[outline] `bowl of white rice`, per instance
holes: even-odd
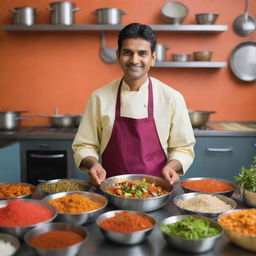
[[[18,239],[14,236],[9,234],[1,233],[0,234],[0,255],[3,256],[11,256],[15,254],[18,250],[20,246],[20,243]]]
[[[176,206],[178,207],[181,212],[182,213],[186,214],[190,214],[211,218],[217,218],[219,214],[232,209],[235,209],[237,206],[236,202],[232,199],[228,197],[216,194],[206,193],[201,193],[198,192],[194,193],[186,193],[175,197],[173,201]]]

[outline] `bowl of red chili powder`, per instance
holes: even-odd
[[[87,238],[87,231],[81,226],[74,225],[69,223],[55,222],[57,223],[46,223],[38,227],[32,229],[26,233],[24,239],[28,246],[32,248],[39,255],[46,256],[71,256],[76,255],[81,248],[84,244]]]
[[[236,184],[233,183],[227,180],[217,178],[199,177],[194,177],[196,178],[191,178],[185,179],[180,181],[180,185],[183,189],[185,193],[190,192],[199,192],[214,193],[229,197],[231,197],[233,193],[236,188]]]
[[[56,217],[57,213],[56,209],[52,206],[47,203],[39,200],[27,199],[15,199],[11,200],[4,200],[0,201],[0,231],[6,233],[13,235],[19,238],[23,239],[25,233],[30,229],[51,221]]]
[[[115,211],[110,211],[102,214],[97,218],[96,223],[105,238],[108,240],[119,244],[132,245],[140,243],[146,239],[149,236],[156,224],[156,220],[148,214],[136,211],[117,210]]]

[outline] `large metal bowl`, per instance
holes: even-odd
[[[256,192],[252,192],[248,190],[244,189],[240,189],[240,191],[241,197],[243,201],[247,206],[256,208]]]
[[[171,195],[173,188],[168,182],[163,179],[159,177],[149,175],[133,174],[128,174],[126,175],[120,175],[108,178],[100,184],[100,188],[103,192],[106,197],[107,197],[108,201],[114,205],[119,209],[133,210],[136,211],[149,212],[158,209],[162,207],[166,204],[168,200]],[[145,178],[148,183],[154,183],[158,186],[160,186],[170,192],[165,195],[160,196],[153,198],[126,198],[114,195],[105,191],[112,184],[119,182],[124,181],[142,180],[140,179]]]
[[[46,202],[40,200],[28,199],[22,199],[22,200],[36,204],[37,204],[43,207],[50,209],[53,215],[51,218],[45,221],[37,223],[33,225],[25,226],[0,226],[0,232],[2,232],[10,234],[15,236],[21,239],[23,239],[25,233],[32,228],[41,226],[42,225],[49,222],[53,221],[57,215],[57,212],[55,208],[51,205],[50,205]],[[0,207],[3,207],[7,205],[9,201],[10,200],[0,201]]]
[[[206,125],[209,120],[210,116],[210,114],[215,113],[215,111],[207,111],[193,110],[189,110],[189,117],[193,128],[198,128]]]
[[[131,245],[137,244],[142,242],[143,241],[149,236],[156,224],[156,221],[151,215],[136,211],[118,210],[114,211],[110,211],[105,213],[101,215],[97,218],[96,223],[105,238],[109,240],[120,244]],[[118,212],[125,212],[136,213],[141,215],[146,218],[154,225],[150,228],[133,232],[117,232],[105,229],[100,226],[100,222],[108,218],[114,217],[116,213],[120,213]]]
[[[201,180],[207,179],[208,180],[214,180],[224,182],[229,184],[233,186],[234,188],[234,189],[227,191],[221,192],[217,192],[215,193],[211,192],[211,194],[217,194],[222,195],[227,197],[231,197],[236,188],[236,184],[231,182],[227,180],[217,178],[203,177],[193,177],[195,178],[190,178],[184,179],[180,181],[180,185],[183,189],[185,193],[192,192],[204,192],[206,191],[202,191],[194,190],[190,189],[183,186],[182,183],[186,181]],[[206,193],[208,193],[207,191]]]
[[[7,242],[11,244],[14,249],[13,253],[7,255],[11,256],[15,254],[19,249],[20,247],[20,243],[18,239],[14,236],[10,235],[11,234],[0,233],[0,242],[1,240],[3,241],[7,243]]]
[[[194,240],[188,240],[178,237],[167,234],[162,231],[162,233],[165,239],[169,245],[180,250],[192,253],[200,253],[208,251],[213,248],[214,245],[217,240],[221,235],[223,231],[221,226],[216,222],[215,221],[208,218],[191,215],[178,215],[180,216],[175,216],[169,217],[163,220],[160,224],[160,226],[164,224],[165,225],[169,224],[174,223],[182,219],[192,216],[197,218],[206,220],[210,222],[210,226],[215,228],[222,232],[214,236],[206,238]]]
[[[87,224],[95,220],[104,210],[108,203],[107,199],[103,196],[99,194],[90,192],[65,192],[61,193],[58,193],[50,195],[42,199],[42,201],[44,201],[50,204],[50,201],[54,199],[60,198],[71,194],[79,194],[93,201],[103,203],[103,206],[95,210],[87,212],[85,212],[77,214],[68,214],[58,213],[58,214],[55,220],[58,221],[63,222],[67,222],[76,225],[82,225]]]
[[[27,232],[24,238],[25,241],[29,247],[33,248],[36,253],[43,256],[72,256],[76,255],[87,239],[87,231],[82,227],[67,223],[48,223],[33,229]],[[84,238],[81,242],[64,248],[58,249],[44,249],[36,247],[32,245],[31,246],[30,240],[44,233],[52,231],[56,231],[58,230],[71,231],[76,233],[80,235]]]
[[[204,212],[194,211],[182,208],[181,207],[177,205],[177,201],[181,200],[185,200],[193,198],[196,196],[201,195],[207,194],[208,195],[212,195],[223,201],[231,206],[231,209],[235,209],[237,206],[236,202],[228,197],[222,196],[223,195],[204,193],[186,193],[175,197],[173,201],[176,206],[177,206],[182,213],[200,216],[211,218],[217,218],[218,215],[224,212],[225,211],[217,212]]]
[[[256,235],[254,236],[247,235],[227,228],[225,226],[221,225],[224,230],[224,234],[235,244],[245,249],[255,251],[256,253]],[[237,210],[233,210],[227,211],[223,213],[218,216],[218,223],[220,223],[220,220],[222,217],[231,213],[237,212],[243,210],[241,209],[235,209]]]
[[[2,185],[9,184],[9,185],[11,184],[22,185],[31,187],[32,191],[32,193],[25,195],[15,197],[7,198],[0,198],[0,200],[4,200],[17,199],[23,199],[27,198],[27,199],[32,197],[32,194],[35,192],[36,188],[34,185],[27,183],[17,183],[13,182],[15,183],[0,183],[0,187]]]

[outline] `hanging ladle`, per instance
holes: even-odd
[[[233,25],[233,29],[236,34],[240,36],[247,36],[254,32],[256,28],[256,26],[255,21],[253,17],[249,15],[249,10],[248,12],[249,6],[249,0],[246,0],[246,4],[245,13],[241,15],[240,15],[234,20]]]
[[[100,56],[103,61],[110,64],[116,62],[116,48],[112,47],[105,47],[105,37],[104,32],[101,32],[101,41]]]

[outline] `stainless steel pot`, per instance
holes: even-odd
[[[48,117],[50,120],[51,126],[57,128],[67,128],[74,127],[74,120],[72,115],[52,115],[38,114],[39,117]]]
[[[83,116],[83,114],[79,114],[77,115],[73,115],[73,119],[74,125],[75,127],[79,127],[81,121]]]
[[[217,112],[213,111],[197,111],[189,110],[189,116],[192,126],[192,127],[197,128],[204,126],[205,126],[209,119],[210,114],[215,113]]]
[[[121,24],[121,16],[127,14],[127,13],[117,8],[99,8],[101,9],[97,9],[93,12],[92,13],[96,15],[97,19],[97,23],[100,24],[109,24],[114,25]]]
[[[37,11],[35,8],[29,7],[16,7],[16,8],[9,10],[14,13],[14,24],[19,25],[29,25],[27,26],[34,25],[36,22],[36,15]]]
[[[29,117],[23,117],[19,116],[23,113],[27,112],[28,111],[4,111],[0,112],[0,130],[9,131],[15,130],[19,128],[20,122],[20,120],[27,120],[31,118]]]
[[[160,44],[156,44],[156,61],[165,61],[166,59],[166,52],[169,48],[168,46]]]
[[[51,12],[51,23],[55,25],[72,25],[74,22],[74,12],[78,10],[80,10],[80,8],[75,8],[75,4],[71,2],[65,1],[63,2],[52,2],[50,5],[49,9]]]

